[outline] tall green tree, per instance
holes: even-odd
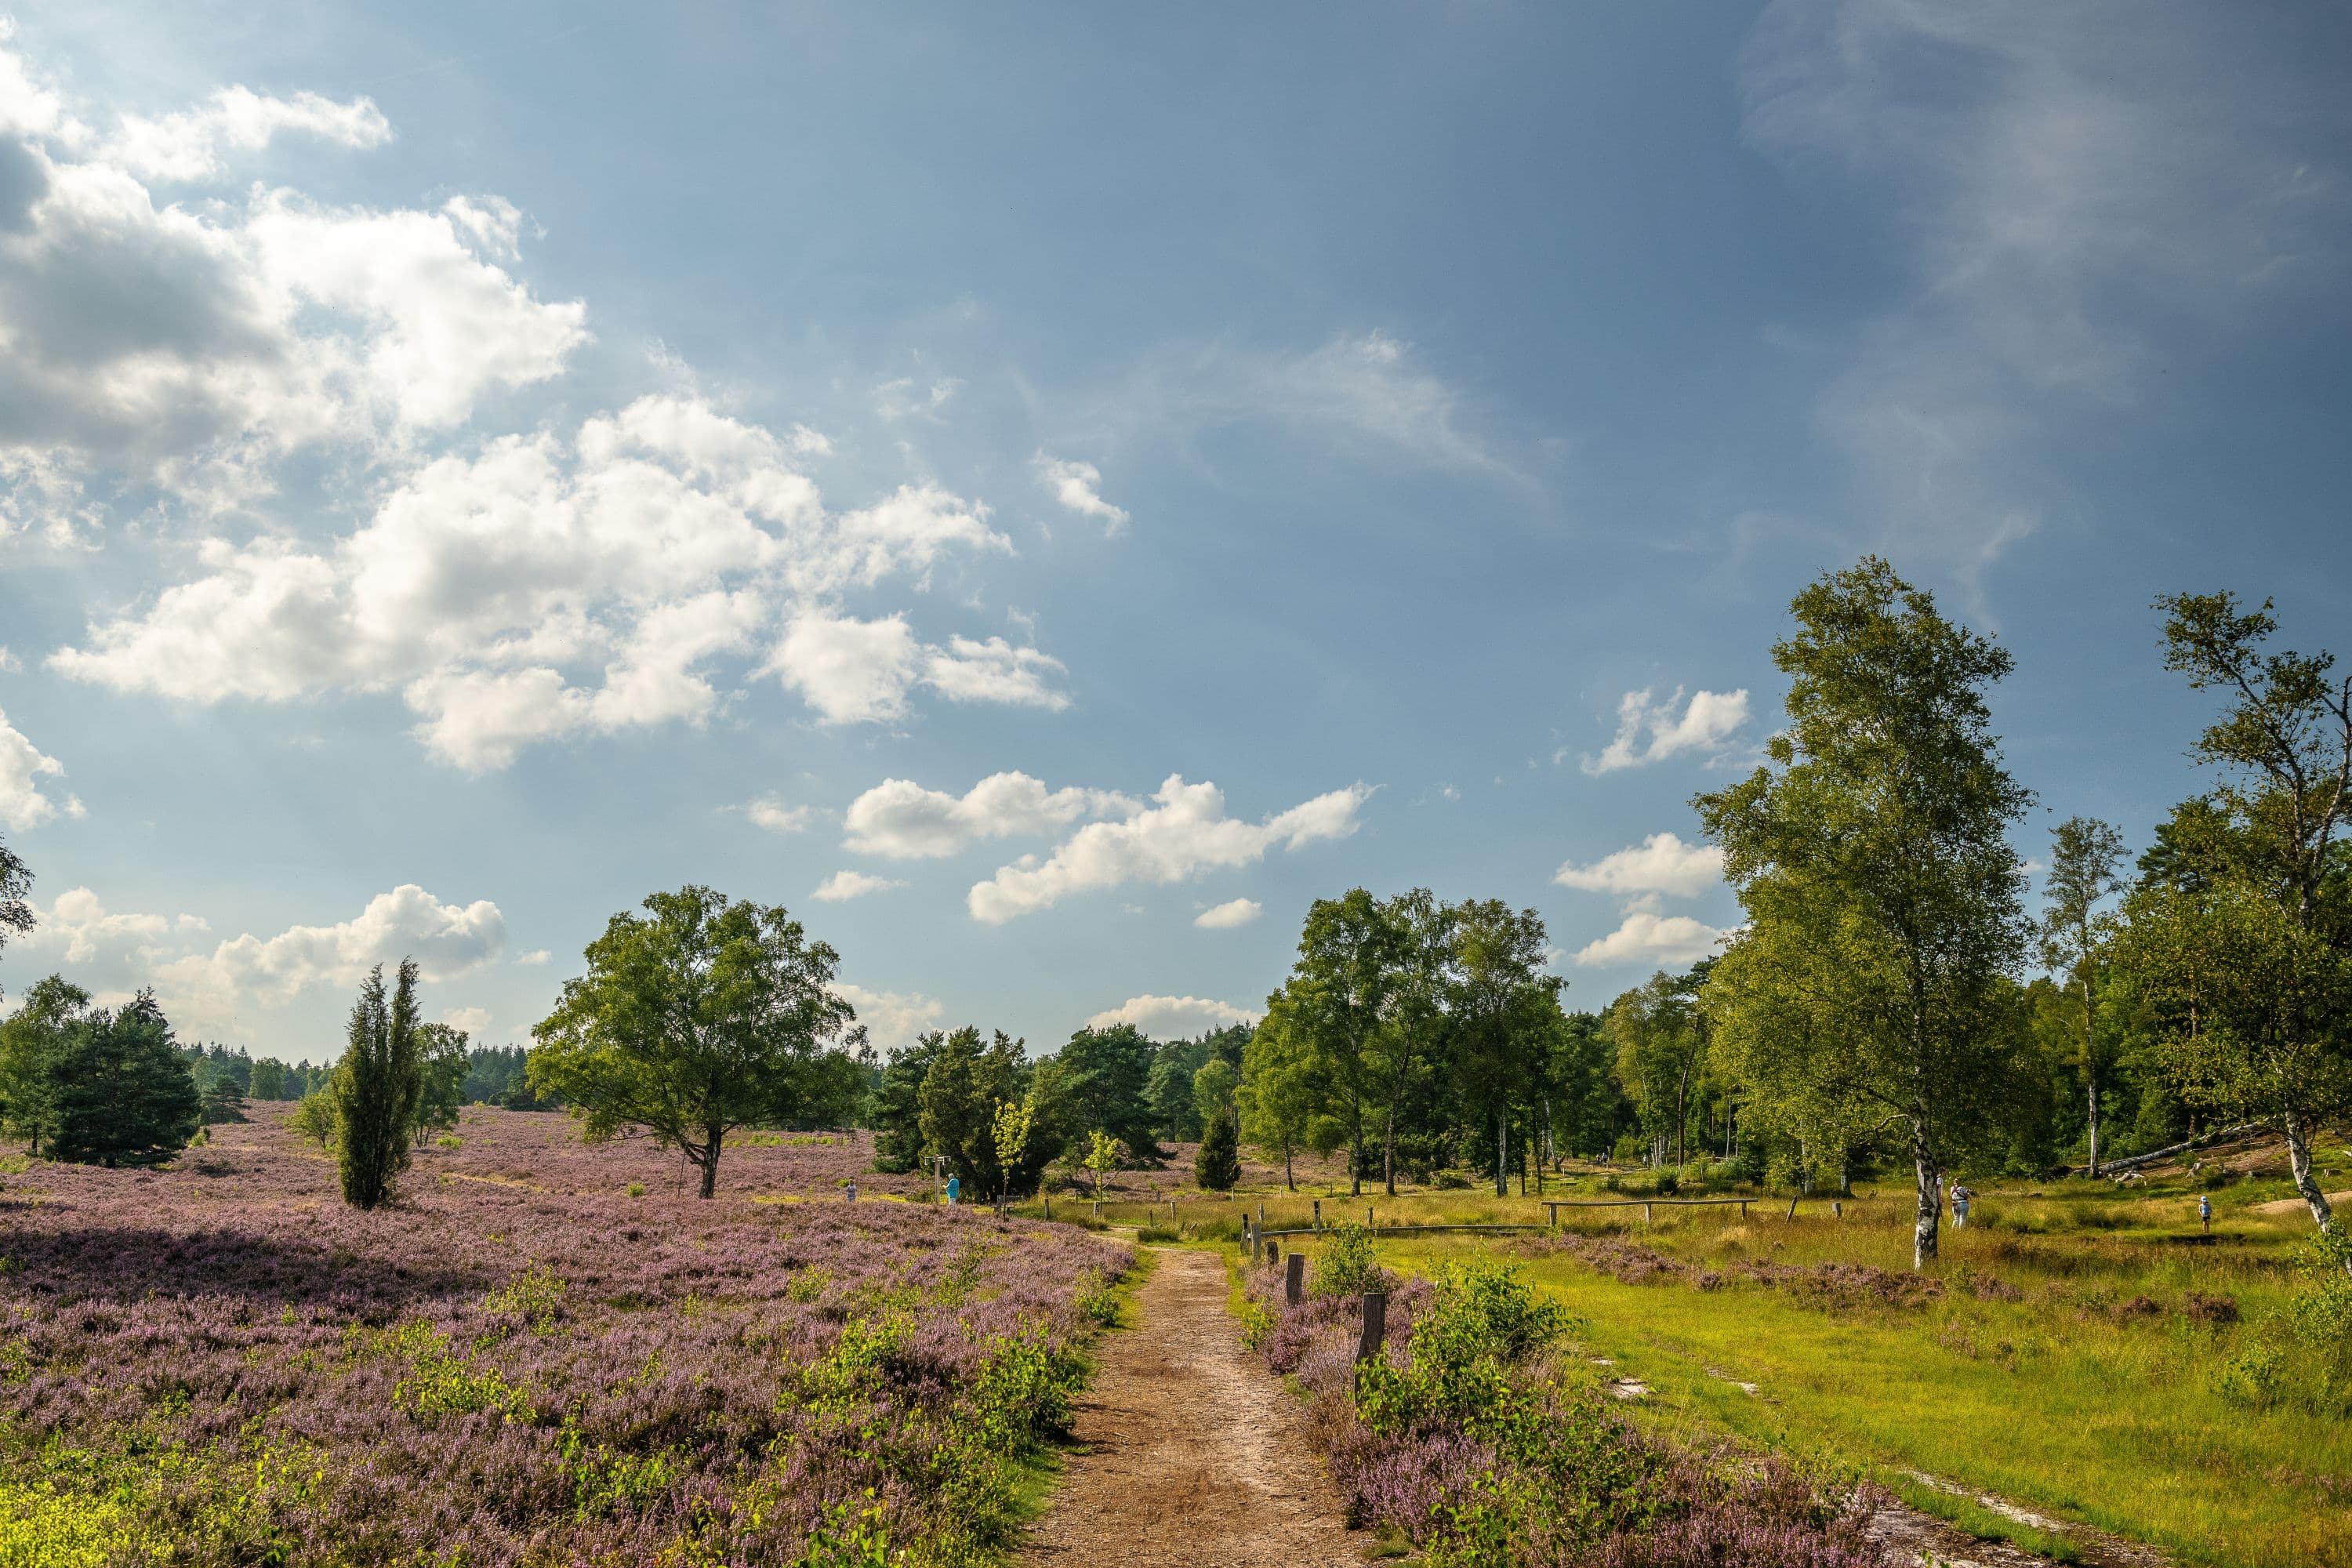
[[[527,1070],[530,1085],[559,1094],[593,1141],[611,1137],[624,1125],[643,1125],[700,1171],[700,1196],[711,1198],[726,1136],[747,1124],[837,1121],[848,1117],[863,1088],[863,1068],[836,1040],[863,1047],[852,1007],[831,989],[839,959],[830,945],[811,940],[782,907],[731,900],[706,887],[693,885],[645,899],[642,914],[623,910],[586,949],[587,974],[566,982],[555,1009],[535,1027]]]
[[[2269,602],[2249,611],[2230,593],[2163,597],[2165,663],[2195,690],[2219,693],[2223,711],[2199,737],[2194,754],[2221,775],[2216,790],[2174,813],[2162,882],[2144,888],[2130,908],[2129,959],[2152,993],[2172,1004],[2167,1053],[2186,1086],[2202,1100],[2277,1118],[2285,1134],[2296,1188],[2321,1230],[2332,1226],[2332,1208],[2312,1170],[2312,1136],[2327,1120],[2352,1113],[2352,852],[2346,828],[2352,813],[2352,678],[2335,675],[2332,654],[2268,651],[2277,624]]]
[[[182,1152],[201,1123],[202,1104],[192,1070],[173,1044],[172,1029],[151,992],[142,991],[133,1002],[119,1009],[90,1011],[72,1023],[66,1048],[56,1063],[58,1125],[52,1142],[58,1159],[110,1167],[158,1165]]]
[[[380,963],[366,976],[348,1025],[346,1048],[329,1089],[335,1120],[335,1142],[344,1201],[360,1209],[373,1209],[393,1198],[397,1177],[409,1164],[409,1141],[422,1085],[422,1058],[418,1042],[417,966],[412,959],[402,960],[388,994]]]
[[[1399,962],[1399,938],[1393,916],[1360,887],[1335,900],[1316,900],[1306,916],[1291,982],[1286,988],[1296,1018],[1347,1129],[1351,1194],[1360,1194],[1366,1141],[1366,1110],[1384,1080],[1380,1039]]]
[[[1511,1109],[1528,1104],[1547,1048],[1558,1026],[1560,978],[1542,972],[1549,946],[1544,922],[1534,909],[1513,910],[1501,900],[1465,902],[1458,907],[1451,926],[1456,956],[1446,998],[1454,1067],[1467,1102],[1479,1108],[1493,1130],[1496,1196],[1507,1195]]]
[[[2053,831],[2051,863],[2045,881],[2045,908],[2041,928],[2040,955],[2045,967],[2066,977],[2066,984],[2081,994],[2081,1063],[2086,1093],[2089,1174],[2099,1175],[2103,1078],[2097,1030],[2099,982],[2106,948],[2114,936],[2115,917],[2099,907],[2126,886],[2119,870],[2125,846],[2121,834],[2108,823],[2078,816],[2060,824]]]
[[[257,1060],[254,1064],[249,1093],[252,1099],[274,1101],[296,1097],[288,1092],[289,1069],[286,1064],[275,1058],[267,1058]]]
[[[919,1091],[920,1126],[926,1152],[942,1156],[949,1170],[976,1194],[1024,1189],[1034,1180],[1033,1172],[1005,1166],[995,1138],[999,1107],[1024,1103],[1031,1077],[1022,1042],[997,1030],[985,1040],[977,1027],[966,1026],[928,1037],[932,1059]],[[1050,1155],[1033,1147],[1034,1138],[1024,1144],[1024,1156],[1035,1158],[1040,1168]]]
[[[1822,577],[1793,601],[1798,630],[1774,646],[1775,663],[1790,679],[1787,727],[1768,743],[1769,763],[1742,782],[1694,801],[1748,914],[1748,927],[1715,973],[1732,966],[1716,1034],[1777,1011],[1806,1024],[1782,1039],[1748,1038],[1732,1049],[1749,1068],[1769,1067],[1750,1083],[1751,1095],[1813,1095],[1822,1112],[1868,1103],[1907,1124],[1916,1179],[1915,1268],[1937,1256],[1946,1160],[1985,1131],[1987,1107],[2011,1092],[2014,982],[2028,938],[2018,859],[2005,835],[2032,798],[2004,770],[1984,692],[2012,668],[2007,651],[1941,616],[1928,594],[1902,581],[1884,561],[1869,556],[1852,569]]]
[[[1313,1147],[1312,1135],[1317,1118],[1327,1109],[1325,1089],[1307,1048],[1295,1028],[1284,994],[1279,994],[1245,1047],[1240,1080],[1235,1091],[1239,1134],[1253,1143],[1271,1161],[1277,1160],[1283,1164],[1286,1189],[1296,1191],[1294,1159],[1300,1148]]]
[[[877,1169],[886,1173],[908,1173],[920,1168],[926,1148],[920,1122],[919,1090],[944,1036],[935,1030],[920,1036],[912,1045],[893,1048],[878,1074],[868,1108],[867,1121],[874,1132]]]
[[[28,1152],[37,1157],[50,1151],[58,1128],[58,1092],[62,1081],[59,1064],[70,1042],[75,1026],[88,1015],[92,1001],[89,993],[54,973],[32,984],[15,1013],[0,1023],[0,1110],[5,1110],[7,1131],[26,1140]]]
[[[1145,1095],[1156,1052],[1151,1041],[1131,1024],[1116,1024],[1101,1027],[1085,1026],[1074,1033],[1058,1055],[1074,1114],[1082,1127],[1103,1129],[1125,1143],[1140,1159],[1158,1159],[1161,1155],[1155,1135],[1155,1115]]]
[[[1234,1114],[1240,1077],[1235,1068],[1222,1058],[1212,1057],[1195,1074],[1193,1089],[1196,1110],[1205,1129],[1208,1121]]]
[[[469,1037],[467,1032],[443,1023],[426,1023],[418,1026],[419,1087],[413,1123],[414,1139],[420,1147],[434,1131],[457,1127],[465,1099],[464,1088],[470,1070]]]
[[[1375,1034],[1367,1058],[1381,1119],[1382,1173],[1386,1194],[1395,1195],[1399,1124],[1415,1090],[1439,1070],[1455,1045],[1449,1036],[1452,988],[1459,979],[1459,907],[1439,901],[1427,889],[1417,888],[1377,904],[1377,919],[1385,926],[1385,958],[1391,969],[1380,989],[1381,1026]]]
[[[1601,1027],[1616,1052],[1618,1073],[1654,1144],[1664,1141],[1677,1167],[1686,1163],[1691,1091],[1705,1056],[1706,1033],[1697,998],[1707,971],[1704,965],[1682,976],[1658,972],[1642,986],[1620,994],[1606,1015]]]

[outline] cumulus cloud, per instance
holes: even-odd
[[[92,889],[80,887],[60,894],[50,907],[36,909],[37,928],[22,942],[27,951],[70,964],[104,995],[124,996],[141,984],[151,984],[182,1032],[226,1033],[232,1019],[282,1006],[311,986],[351,986],[369,967],[413,955],[428,981],[451,980],[495,962],[505,949],[506,927],[499,907],[486,899],[464,905],[444,902],[417,885],[406,884],[375,896],[352,918],[329,925],[294,925],[266,938],[249,933],[204,945],[210,925],[197,915],[110,911]]]
[[[1660,893],[1688,897],[1719,885],[1724,865],[1723,850],[1713,845],[1686,845],[1670,831],[1648,835],[1641,845],[1616,851],[1590,865],[1563,864],[1552,879],[1558,885],[1588,890],[1624,894]]]
[[[753,801],[744,808],[746,815],[754,825],[769,831],[782,834],[797,833],[805,830],[813,813],[808,805],[788,805],[772,794]]]
[[[549,433],[496,438],[477,453],[435,459],[391,492],[365,525],[322,549],[268,539],[242,546],[214,539],[200,549],[200,575],[165,589],[145,609],[92,624],[83,645],[53,654],[51,666],[76,679],[206,703],[235,696],[278,701],[320,689],[397,688],[419,721],[415,733],[437,759],[475,770],[505,766],[522,745],[568,735],[705,721],[722,700],[708,671],[715,657],[752,648],[785,601],[926,572],[950,550],[1006,548],[976,510],[933,489],[904,489],[877,507],[832,514],[772,431],[730,417],[698,397],[652,395],[584,422],[569,442]],[[1055,663],[1033,650],[954,639],[946,649],[925,649],[899,616],[871,621],[811,609],[795,616],[769,661],[825,721],[897,717],[919,680],[961,700],[1034,701],[1019,685]]]
[[[1593,775],[1654,763],[1687,752],[1718,754],[1728,746],[1749,718],[1748,695],[1745,689],[1724,694],[1699,689],[1684,701],[1684,689],[1678,686],[1664,702],[1654,701],[1654,689],[1626,692],[1620,701],[1618,731],[1599,756],[1585,756],[1580,764],[1584,773]]]
[[[1666,916],[1636,908],[1626,912],[1618,929],[1580,949],[1572,961],[1580,966],[1591,967],[1691,963],[1715,950],[1729,933],[1685,916]]]
[[[1253,922],[1263,914],[1263,906],[1258,901],[1244,897],[1210,907],[1197,915],[1193,922],[1198,928],[1218,930],[1236,928]]]
[[[41,782],[63,777],[64,767],[57,759],[43,752],[9,723],[4,712],[0,712],[0,826],[19,833],[38,826],[60,814],[79,818],[85,811],[79,798],[68,793],[56,799]]]
[[[1851,180],[1893,224],[1905,281],[1897,298],[1860,330],[1814,412],[1823,437],[1849,460],[1861,502],[1895,541],[1970,576],[2039,522],[2034,474],[2042,447],[2069,415],[2128,405],[2168,363],[2151,331],[2168,320],[2229,335],[2259,329],[2290,310],[2298,284],[2341,277],[2347,240],[2343,152],[2352,116],[2330,75],[2297,68],[2318,42],[2306,17],[2192,9],[2152,29],[2132,7],[2046,5],[2025,0],[1954,6],[1869,0],[1778,0],[1760,19],[1738,59],[1747,138],[1801,178]]]
[[[1152,798],[1156,803],[1119,821],[1091,823],[1078,829],[1048,857],[1026,856],[971,889],[967,904],[973,918],[993,924],[1050,906],[1066,894],[1137,882],[1167,883],[1183,880],[1207,870],[1255,863],[1276,845],[1295,849],[1314,842],[1349,837],[1357,830],[1359,812],[1372,792],[1361,784],[1326,794],[1255,824],[1226,816],[1223,794],[1213,782],[1189,785],[1181,775],[1171,775]]]
[[[1131,520],[1128,511],[1105,500],[1100,494],[1101,471],[1091,462],[1052,458],[1040,450],[1033,461],[1040,483],[1066,510],[1103,521],[1107,533],[1118,533]]]
[[[944,1016],[943,1004],[921,994],[878,991],[848,983],[837,983],[833,988],[856,1013],[858,1025],[866,1029],[871,1045],[885,1052],[913,1046],[919,1035],[940,1027]]]
[[[223,151],[250,151],[293,132],[360,149],[382,143],[391,128],[365,99],[339,104],[310,93],[281,100],[231,87],[197,109],[153,119],[126,118],[113,135],[93,135],[16,53],[0,51],[0,478],[16,514],[72,512],[85,480],[105,469],[208,507],[241,503],[271,489],[270,465],[293,451],[324,443],[356,444],[370,452],[461,423],[486,394],[549,380],[587,338],[582,302],[542,300],[508,269],[519,255],[520,213],[498,198],[453,197],[436,209],[330,206],[266,184],[196,202],[158,200],[147,181],[207,181],[224,173]]]
[[[493,1016],[488,1009],[476,1005],[449,1007],[444,1010],[439,1022],[464,1033],[477,1041],[484,1038]]]
[[[813,892],[812,897],[821,901],[833,902],[845,901],[872,893],[905,886],[903,881],[844,868],[829,876]]]
[[[903,859],[950,857],[976,840],[1042,834],[1090,815],[1133,815],[1142,804],[1116,793],[1068,787],[1050,792],[1042,782],[1017,771],[985,777],[961,796],[926,788],[909,780],[889,778],[856,797],[845,814],[846,847],[855,852]]]
[[[373,101],[363,97],[340,103],[307,90],[285,99],[258,93],[240,85],[219,90],[205,106],[151,118],[127,115],[109,150],[113,161],[142,178],[184,182],[212,179],[224,172],[223,151],[257,152],[282,132],[307,135],[352,149],[371,149],[392,140],[392,126]]]
[[[1087,1020],[1087,1026],[1098,1029],[1123,1024],[1131,1025],[1149,1037],[1164,1039],[1191,1037],[1235,1024],[1255,1025],[1262,1016],[1257,1011],[1211,999],[1191,996],[1165,996],[1147,994],[1130,998],[1115,1008],[1097,1013]]]

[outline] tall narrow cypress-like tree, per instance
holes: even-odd
[[[408,1131],[416,1111],[423,1079],[415,990],[418,968],[413,960],[403,959],[388,996],[380,964],[369,973],[350,1019],[347,1048],[329,1086],[337,1122],[337,1152],[345,1201],[362,1209],[373,1209],[392,1198],[395,1179],[409,1163]]]

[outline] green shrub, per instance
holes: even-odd
[[[436,1139],[436,1145],[443,1150],[456,1151],[463,1147],[463,1138],[454,1134],[442,1134]]]
[[[1114,1279],[1107,1279],[1099,1270],[1088,1268],[1081,1271],[1077,1278],[1074,1294],[1074,1308],[1081,1317],[1103,1327],[1110,1327],[1116,1323],[1119,1310],[1119,1300]]]
[[[1374,1258],[1373,1234],[1369,1227],[1344,1223],[1327,1229],[1320,1237],[1312,1272],[1312,1291],[1318,1296],[1350,1296],[1384,1286],[1385,1275]]]
[[[628,1196],[635,1198],[644,1196],[646,1190],[644,1184],[636,1182],[627,1184],[626,1192]]]
[[[335,1138],[336,1127],[332,1100],[325,1091],[320,1090],[304,1096],[287,1118],[287,1125],[299,1135],[322,1149],[331,1148]]]

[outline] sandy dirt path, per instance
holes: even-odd
[[[1227,1284],[1219,1258],[1202,1252],[1166,1249],[1138,1294],[1140,1326],[1104,1335],[1093,1385],[1078,1406],[1074,1449],[1045,1515],[1033,1527],[1024,1563],[1051,1568],[1308,1568],[1363,1563],[1362,1536],[1342,1527],[1340,1503],[1302,1436],[1295,1399],[1262,1368],[1245,1360],[1225,1305]]]

